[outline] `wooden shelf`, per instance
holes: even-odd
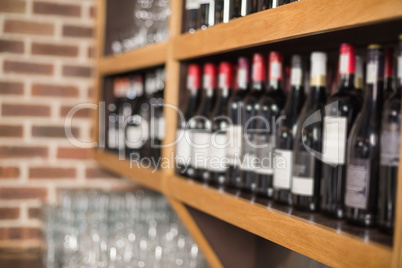
[[[100,75],[107,75],[121,73],[154,66],[159,65],[165,64],[167,57],[168,42],[161,42],[148,45],[144,47],[116,56],[110,55],[111,56],[102,57],[99,61],[99,67],[98,65]]]
[[[95,150],[95,158],[98,163],[105,168],[122,176],[129,178],[142,185],[151,189],[163,193],[163,179],[162,172],[154,170],[150,168],[138,168],[134,162],[130,168],[130,160],[119,160],[117,154],[112,153],[101,150]]]
[[[184,34],[176,37],[172,40],[174,44],[174,59],[183,60],[241,49],[249,47],[281,41],[328,32],[387,21],[402,18],[402,1],[398,0],[389,0],[385,1],[381,0],[355,0],[351,1],[339,0],[325,1],[325,3],[321,0],[301,0],[303,1],[293,3],[276,8],[252,14],[245,17],[236,19],[225,24],[219,24],[204,30],[198,30],[193,34]]]
[[[392,248],[378,243],[365,241],[361,238],[336,229],[330,228],[314,221],[301,218],[275,208],[262,205],[235,195],[174,176],[168,179],[165,190],[166,194],[188,205],[222,220],[297,252],[323,263],[332,267],[389,267],[391,263]]]

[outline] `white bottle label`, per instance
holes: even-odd
[[[294,86],[301,86],[302,84],[302,70],[299,68],[292,68],[291,71],[291,85]]]
[[[343,74],[348,73],[349,69],[348,71],[349,61],[349,56],[346,54],[341,54],[340,57],[339,66],[339,70],[341,74]]]
[[[192,130],[190,135],[191,139],[192,152],[191,159],[191,163],[194,168],[199,169],[207,169],[208,165],[207,164],[209,152],[211,133],[205,132],[200,132]]]
[[[397,76],[398,78],[402,78],[402,56],[399,56],[398,59],[398,67],[397,74],[398,74]]]
[[[239,70],[238,68],[238,72],[237,76],[238,74],[237,80],[238,78],[238,84],[239,88],[246,88],[247,86],[247,70],[242,68],[240,68]]]
[[[157,134],[156,138],[160,140],[163,140],[165,136],[166,122],[164,118],[165,117],[160,117],[157,121]]]
[[[274,164],[274,178],[273,182],[274,188],[281,189],[286,189],[290,190],[291,186],[292,171],[293,157],[293,152],[289,150],[275,149]]]
[[[116,129],[114,127],[110,127],[112,128],[109,128],[108,133],[108,147],[113,149],[116,148],[117,148],[116,139],[117,138],[116,133]]]
[[[229,164],[232,166],[240,167],[241,163],[240,164],[240,159],[242,144],[242,135],[243,131],[242,126],[238,125],[233,125],[228,127],[227,135],[229,136],[227,138],[229,142],[229,145],[226,150],[226,156],[227,154]]]
[[[292,193],[295,194],[306,196],[313,196],[313,187],[314,185],[313,178],[299,177],[295,176],[293,177],[292,186]]]
[[[367,66],[367,72],[366,83],[369,84],[373,84],[375,83],[378,71],[378,67],[377,64],[373,63],[368,63]]]
[[[126,129],[126,141],[125,143],[127,147],[132,149],[136,149],[140,148],[143,144],[143,138],[142,140],[143,133],[140,126],[128,126]]]
[[[353,159],[348,165],[347,171],[345,200],[345,204],[350,207],[363,209],[367,209],[367,202],[369,190],[370,172],[370,161],[365,159]]]
[[[276,61],[277,62],[272,62],[271,65],[270,75],[270,79],[277,80],[281,78],[281,63]]]
[[[208,170],[216,172],[224,172],[227,168],[226,147],[227,149],[228,143],[228,138],[226,134],[212,134],[211,139],[211,144],[209,148],[209,151]]]
[[[180,165],[186,166],[190,164],[192,149],[189,142],[190,140],[190,132],[191,131],[187,130],[178,129],[176,139],[177,143],[176,148],[176,163]]]
[[[330,164],[338,164],[342,165],[345,164],[345,154],[347,135],[347,117],[335,117],[325,116],[324,119],[323,143],[322,147],[323,153],[323,162]]]
[[[200,3],[199,0],[186,0],[186,10],[198,9],[200,7]]]
[[[381,135],[381,152],[380,156],[382,166],[389,166],[398,167],[399,165],[400,131],[398,124],[391,124],[385,125],[384,123],[383,128]]]

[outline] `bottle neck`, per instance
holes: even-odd
[[[342,73],[344,74],[340,74],[340,80],[339,84],[340,86],[340,90],[346,89],[350,89],[350,90],[355,88],[355,74],[353,73]]]
[[[213,100],[215,96],[216,92],[217,91],[211,88],[205,88],[202,90],[201,97],[200,108],[197,114],[199,115],[206,116],[210,113],[212,108],[213,108]]]

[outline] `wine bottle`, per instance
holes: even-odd
[[[200,5],[199,0],[186,0],[185,9],[185,23],[186,21],[185,27],[185,31],[189,32],[190,33],[194,33],[197,28],[198,28],[199,24],[199,11]]]
[[[245,186],[247,190],[254,191],[261,196],[272,197],[273,191],[273,170],[272,166],[273,158],[273,149],[275,146],[275,133],[276,127],[275,123],[279,116],[283,108],[286,97],[282,89],[283,79],[283,62],[282,55],[279,53],[274,51],[269,53],[269,85],[267,93],[261,99],[258,104],[259,110],[257,121],[257,132],[255,136],[256,153],[258,160],[257,167],[253,173],[245,173],[252,177],[246,178]]]
[[[141,140],[143,141],[143,145],[140,149],[140,158],[146,158],[151,160],[151,164],[153,164],[152,159],[152,144],[154,136],[154,130],[152,125],[151,116],[151,103],[152,97],[156,90],[155,73],[150,71],[146,73],[145,78],[145,95],[143,103],[139,103],[139,111],[141,131],[142,133]]]
[[[363,88],[363,80],[364,82],[363,73],[363,62],[362,57],[358,56],[356,56],[355,61],[355,83],[354,81],[355,88],[355,94],[358,98],[361,105],[362,104],[364,99]]]
[[[211,143],[209,149],[209,155],[208,168],[210,181],[212,184],[216,184],[222,186],[226,184],[226,176],[225,176],[227,169],[226,154],[226,149],[229,143],[227,132],[230,121],[228,115],[228,108],[229,110],[228,102],[232,94],[232,65],[227,62],[221,62],[219,66],[218,87],[218,95],[210,117],[212,124],[212,130]]]
[[[258,11],[258,4],[259,0],[242,0],[241,7],[241,16],[245,16],[256,12]]]
[[[202,182],[209,182],[208,161],[208,148],[210,147],[211,137],[211,127],[210,114],[216,99],[216,68],[214,64],[210,63],[205,63],[203,71],[203,88],[200,103],[194,117],[189,121],[190,133],[190,141],[192,146],[191,163],[188,169],[188,173],[192,179]]]
[[[195,64],[189,64],[187,72],[187,97],[185,103],[184,113],[179,116],[176,137],[176,155],[175,159],[176,165],[176,173],[182,176],[189,177],[188,171],[188,167],[191,161],[191,152],[192,150],[190,142],[189,120],[194,116],[195,112],[198,107],[199,99],[200,99],[201,75],[200,66]]]
[[[393,69],[394,62],[393,60],[394,52],[392,48],[389,47],[384,50],[384,56],[385,60],[384,71],[385,75],[384,82],[384,100],[386,100],[395,92],[394,88]]]
[[[321,52],[313,52],[311,55],[311,70],[310,91],[306,102],[297,121],[297,129],[294,141],[294,155],[292,171],[293,176],[291,184],[292,200],[292,205],[297,209],[309,211],[317,211],[319,207],[321,171],[321,159],[318,159],[322,153],[322,132],[323,124],[322,119],[324,112],[324,107],[326,100],[326,67],[327,57],[325,53]],[[284,190],[284,198],[287,194]]]
[[[255,171],[257,167],[257,160],[255,141],[255,136],[257,128],[257,117],[259,110],[259,101],[265,93],[266,89],[265,79],[266,81],[266,71],[265,62],[262,54],[255,53],[253,57],[253,64],[252,87],[251,91],[246,97],[244,101],[243,113],[244,115],[244,131],[242,139],[242,148],[240,172],[241,178],[241,188],[250,192],[252,185],[255,189]]]
[[[229,2],[229,20],[236,18],[241,17],[241,8],[242,0],[232,0],[230,1]]]
[[[223,23],[224,21],[224,0],[215,0],[215,19],[214,23],[216,24]]]
[[[123,82],[125,81],[129,82],[120,78],[115,78],[113,81],[113,88],[114,102],[108,105],[109,114],[108,119],[107,142],[107,150],[117,152],[119,145],[119,107],[121,107],[124,102],[124,98],[126,95],[128,88],[129,88],[128,83]],[[122,144],[124,147],[124,139]],[[120,133],[123,134],[125,133]]]
[[[134,97],[129,97],[131,100],[122,106],[122,112],[125,123],[126,122],[123,140],[125,140],[126,155],[130,157],[130,160],[140,160],[140,151],[143,145],[143,134],[146,135],[148,134],[144,128],[144,134],[142,128],[143,121],[140,115],[141,107],[142,103],[146,101],[144,94],[144,88],[143,79],[141,75],[135,75],[132,80],[131,88],[129,95]]]
[[[249,90],[250,74],[250,69],[249,60],[245,57],[241,57],[238,59],[237,80],[238,89],[230,99],[228,105],[229,109],[228,113],[231,120],[231,125],[228,126],[227,135],[228,135],[227,140],[229,141],[229,145],[226,150],[226,155],[228,159],[228,165],[226,173],[226,183],[229,188],[240,188],[240,164],[241,149],[244,121],[243,113],[244,105],[244,100],[248,94]]]
[[[328,100],[325,111],[324,124],[323,142],[322,146],[323,150],[322,177],[322,196],[321,209],[323,213],[331,217],[342,218],[345,216],[344,205],[344,195],[346,175],[346,143],[352,127],[361,107],[361,102],[358,95],[356,95],[355,82],[355,50],[353,46],[349,44],[342,44],[340,48],[339,73],[339,78],[340,84],[337,92]]]
[[[259,0],[259,9],[258,7],[259,11],[261,11],[266,10],[272,8],[272,1],[270,0]]]
[[[198,10],[199,14],[198,16],[199,18],[199,24],[198,28],[205,30],[209,25],[210,27],[210,6],[213,1],[209,0],[198,0],[200,6]]]
[[[165,132],[165,120],[163,116],[163,107],[164,101],[163,97],[165,76],[165,70],[162,68],[155,70],[155,91],[151,98],[150,103],[151,107],[150,128],[151,150],[151,156],[154,161],[153,161],[156,165],[157,169],[161,163],[159,160],[161,156],[161,148],[162,142],[164,138]]]
[[[397,75],[398,83],[397,91],[385,102],[382,121],[380,152],[380,166],[379,189],[379,193],[378,222],[380,230],[390,234],[393,234],[395,216],[396,194],[398,175],[400,139],[401,117],[401,101],[402,79],[402,35],[400,35]]]
[[[373,44],[368,47],[366,84],[364,101],[362,109],[352,129],[348,143],[347,156],[347,171],[345,197],[346,215],[347,221],[353,224],[367,226],[374,226],[376,223],[376,217],[378,202],[377,198],[378,192],[380,141],[381,121],[384,81],[384,54],[381,46]]]

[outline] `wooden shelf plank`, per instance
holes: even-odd
[[[130,168],[130,160],[119,160],[117,155],[112,153],[100,150],[95,150],[95,158],[100,165],[107,169],[120,175],[128,178],[144,186],[156,191],[163,193],[163,175],[161,171],[156,171],[151,168],[139,168],[133,163]]]
[[[202,233],[197,224],[183,203],[180,202],[172,198],[167,198],[175,211],[182,222],[199,246],[204,255],[211,267],[218,268],[222,268],[223,266],[208,242]]]
[[[367,242],[360,238],[289,214],[266,206],[260,205],[224,192],[174,176],[167,179],[165,192],[170,196],[186,204],[245,230],[297,252],[330,266],[334,267],[389,267],[391,263],[392,248],[372,242]]]
[[[219,24],[204,30],[199,30],[192,34],[185,34],[175,37],[172,41],[174,44],[174,57],[179,60],[189,59],[259,45],[291,39],[304,36],[361,26],[394,19],[402,18],[402,1],[398,0],[389,0],[385,1],[381,0],[355,0],[351,1],[339,0],[325,1],[325,3],[321,0],[304,0],[276,8],[252,14],[242,18],[235,19],[225,24]]]
[[[116,56],[107,56],[100,59],[98,68],[101,75],[107,75],[126,72],[135,70],[164,64],[167,58],[167,54],[168,42],[157,43],[148,45],[144,47]]]

